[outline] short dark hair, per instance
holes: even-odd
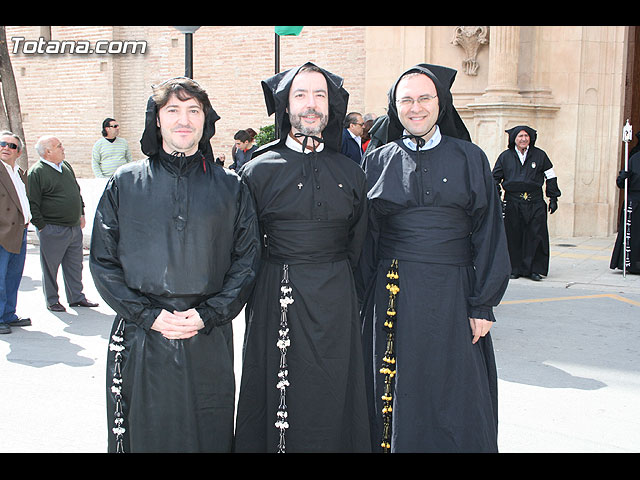
[[[356,112],[351,112],[346,115],[344,123],[344,128],[348,128],[351,124],[353,124],[357,123],[357,117],[362,115],[360,113]]]
[[[194,98],[199,102],[203,109],[205,114],[211,110],[212,108],[207,92],[195,81],[187,77],[176,77],[168,80],[158,85],[154,85],[152,98],[156,104],[158,110],[165,106],[170,99],[171,95],[175,95],[179,100],[184,101]]]
[[[102,136],[106,137],[107,135],[107,133],[106,128],[111,125],[109,124],[113,121],[115,121],[115,119],[111,118],[106,118],[102,123]]]
[[[314,64],[305,64],[300,68],[296,74],[296,75],[300,73],[307,72],[314,72],[323,73],[321,69],[317,66]]]
[[[234,136],[234,140],[239,140],[242,142],[250,141],[252,138],[250,134],[245,130],[239,130]]]

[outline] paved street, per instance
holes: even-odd
[[[610,270],[609,263],[614,237],[596,239],[551,239],[551,264],[549,276],[540,283],[521,278],[511,281],[503,302],[496,310],[498,321],[492,330],[498,366],[500,411],[499,444],[502,452],[640,452],[640,367],[638,346],[640,342],[640,277]]]
[[[500,450],[505,453],[520,452],[640,452],[640,366],[638,350],[640,343],[640,276],[623,275],[608,268],[614,237],[601,238],[551,238],[552,257],[549,276],[539,283],[523,278],[511,281],[503,302],[496,310],[497,321],[492,330],[498,363],[500,406]],[[85,257],[84,282],[87,298],[101,303],[96,309],[69,308],[66,314],[49,312],[44,306],[37,244],[28,245],[27,261],[18,299],[19,314],[32,318],[33,326],[13,329],[11,335],[0,335],[0,404],[4,407],[0,422],[0,452],[105,452],[107,429],[105,417],[105,365],[108,339],[113,313],[95,291]],[[237,381],[244,319],[240,316],[235,322]]]

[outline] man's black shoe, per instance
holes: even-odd
[[[530,276],[531,279],[535,281],[539,281],[543,279],[542,278],[539,274],[535,273],[532,273]]]
[[[13,327],[17,327],[30,326],[32,325],[30,318],[18,318],[17,320],[10,322],[9,321],[9,326]]]
[[[85,299],[79,302],[74,302],[69,304],[70,307],[97,307],[99,303],[94,303],[89,301]]]
[[[510,277],[510,279],[516,279],[520,277],[520,275],[518,274],[511,274]]]
[[[11,327],[7,324],[3,322],[1,322],[0,325],[0,334],[10,334],[11,332]]]
[[[57,303],[50,305],[47,307],[50,311],[59,312],[65,312],[66,310],[64,306],[63,307],[60,303]]]

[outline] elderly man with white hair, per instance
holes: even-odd
[[[32,217],[32,223],[36,226],[40,244],[40,257],[43,280],[43,288],[48,309],[55,312],[67,311],[59,300],[57,277],[60,266],[62,266],[66,296],[70,307],[95,307],[99,304],[88,301],[83,293],[82,276],[82,229],[85,223],[84,206],[78,183],[71,165],[65,159],[65,151],[59,139],[53,136],[43,136],[37,142],[35,147],[40,159],[28,171],[28,194]]]

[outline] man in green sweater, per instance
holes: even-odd
[[[48,309],[57,312],[67,311],[59,302],[57,278],[59,267],[62,266],[66,296],[70,307],[94,307],[99,304],[88,301],[83,293],[82,278],[82,232],[85,222],[83,202],[75,175],[69,163],[65,161],[65,153],[61,142],[53,136],[44,136],[39,139],[36,145],[36,150],[40,157],[40,161],[33,165],[28,172],[28,194],[33,223],[36,227],[40,243],[40,256],[43,278],[43,288]]]

